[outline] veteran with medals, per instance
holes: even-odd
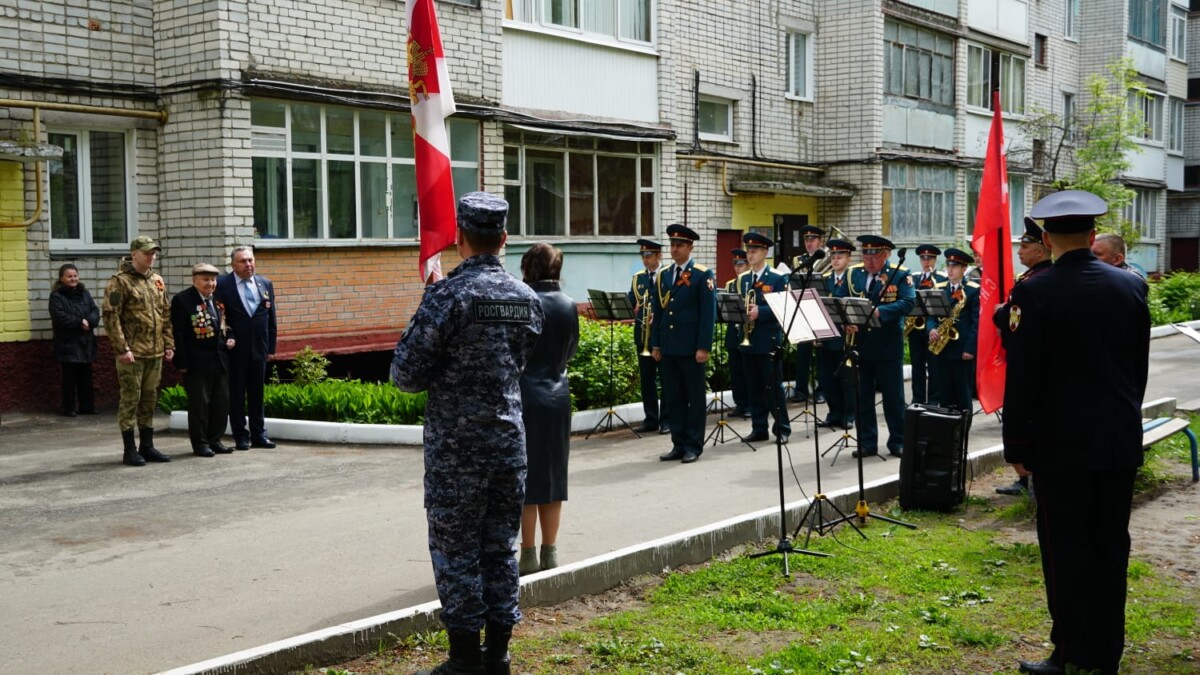
[[[221,443],[221,437],[226,427],[229,404],[228,378],[229,366],[228,352],[237,344],[226,323],[223,305],[214,299],[218,269],[211,264],[201,263],[192,267],[192,286],[177,294],[171,301],[171,315],[176,349],[172,363],[183,376],[183,383],[188,399],[188,433],[194,455],[211,458],[216,454],[228,454],[234,451]]]
[[[891,267],[888,261],[894,246],[890,240],[878,235],[864,235],[857,238],[862,248],[862,263],[853,267],[850,274],[850,291],[852,296],[868,298],[875,307],[875,314],[882,326],[857,330],[853,326],[846,330],[852,333],[857,332],[856,345],[859,355],[859,383],[857,421],[859,448],[854,455],[872,456],[878,454],[878,431],[875,410],[875,393],[877,385],[882,393],[884,414],[889,433],[886,446],[892,456],[901,456],[903,448],[903,419],[905,406],[903,380],[903,324],[915,301],[915,293],[909,272],[901,267]]]
[[[658,304],[654,310],[651,335],[652,355],[660,363],[666,402],[670,419],[672,450],[658,458],[663,461],[695,462],[702,454],[706,412],[705,403],[705,366],[712,346],[716,309],[713,272],[692,261],[692,252],[699,235],[687,226],[673,223],[666,229],[673,263],[658,275]]]

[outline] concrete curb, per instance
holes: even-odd
[[[780,529],[778,508],[750,513],[529,576],[521,579],[521,606],[526,608],[553,605],[578,596],[601,593],[639,575],[656,574],[679,566],[704,563],[737,546],[752,542],[775,541]],[[346,623],[166,671],[162,675],[190,675],[202,673],[278,673],[355,658],[399,637],[442,628],[437,620],[439,602],[433,602]],[[969,476],[975,476],[1003,465],[1002,446],[998,445],[968,454]],[[865,500],[875,504],[898,496],[899,487],[898,475],[865,484]],[[857,486],[826,494],[830,501],[845,513],[852,514],[858,499]],[[787,523],[796,523],[811,502],[807,499],[786,505]]]

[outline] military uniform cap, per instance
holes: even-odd
[[[506,225],[508,209],[508,202],[501,197],[487,192],[470,192],[462,196],[458,202],[457,213],[458,226],[467,231],[477,234],[498,234],[504,231]]]
[[[639,238],[637,242],[642,253],[657,253],[661,252],[662,244],[652,240],[644,238]]]
[[[742,236],[743,243],[748,247],[755,246],[765,248],[769,248],[773,243],[769,237],[757,232],[748,232]]]
[[[699,240],[699,235],[692,229],[684,225],[676,223],[669,225],[666,229],[666,233],[670,239],[691,242],[693,243]]]
[[[743,249],[732,249],[731,253],[735,264],[739,262],[745,262],[747,259],[747,252]]]
[[[1085,232],[1095,228],[1094,219],[1107,213],[1107,205],[1103,199],[1087,191],[1075,190],[1065,190],[1047,196],[1036,203],[1030,213],[1030,217],[1043,221],[1042,227],[1047,232],[1065,234]]]
[[[947,248],[944,252],[947,264],[957,264],[966,266],[975,262],[973,256],[966,252],[955,248]]]
[[[217,275],[221,272],[214,266],[207,263],[199,263],[194,265],[191,271],[192,275]]]
[[[137,237],[131,242],[130,251],[138,250],[147,252],[152,251],[161,251],[161,247],[149,236],[142,235]]]
[[[930,244],[922,244],[916,247],[916,253],[918,257],[925,256],[933,256],[935,257],[941,254],[942,252],[937,246]]]
[[[1042,244],[1042,237],[1043,231],[1033,218],[1026,216],[1024,219],[1024,232],[1019,240],[1024,243],[1031,243]]]
[[[799,228],[799,232],[802,237],[809,236],[815,236],[822,237],[826,234],[821,228],[814,225],[804,225]]]
[[[826,242],[826,247],[829,249],[830,253],[851,252],[857,250],[853,243],[842,239],[831,239]]]
[[[894,244],[888,239],[884,237],[876,235],[862,235],[857,237],[857,241],[862,245],[862,252],[865,254],[873,254],[885,250],[891,250],[895,248]]]

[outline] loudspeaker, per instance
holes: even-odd
[[[905,509],[943,510],[952,508],[965,500],[966,486],[967,447],[970,413],[912,403],[905,411],[904,432],[904,449],[900,466],[900,506]]]

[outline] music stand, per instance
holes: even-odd
[[[614,379],[614,364],[615,322],[620,321],[628,321],[634,318],[634,310],[624,292],[607,292],[588,288],[588,295],[591,302],[592,312],[595,319],[609,322],[610,330],[609,361],[610,366],[608,408],[605,414],[585,437],[587,439],[605,425],[604,431],[611,431],[614,427],[613,420],[614,416],[626,428],[639,438],[642,436],[626,422],[615,410]]]
[[[717,321],[726,324],[726,331],[739,324],[744,326],[747,320],[744,299],[735,293],[724,291],[716,291]],[[719,420],[702,443],[702,447],[711,440],[714,446],[726,443],[725,434],[727,430],[753,450],[758,450],[747,439],[734,429],[730,425],[725,419],[725,410],[729,407],[720,397],[718,393],[713,391],[713,403],[717,405],[719,412]],[[715,346],[724,342],[718,342],[714,340]]]
[[[840,298],[823,298],[829,313],[843,329],[850,326],[856,326],[861,330],[867,326],[880,327],[878,318],[874,317],[870,301],[864,298],[842,297]],[[858,393],[857,362],[852,363],[848,355],[838,369],[841,379],[846,381],[850,393],[848,404],[851,410],[856,410]],[[829,452],[834,451],[830,466],[834,466],[842,450],[848,449],[851,444],[858,448],[858,439],[850,432],[850,428],[843,428],[843,432],[837,440],[821,453],[821,457],[825,457]]]
[[[728,291],[718,290],[714,292],[717,308],[716,323],[728,324],[725,330],[736,324],[745,322],[745,315],[744,308],[739,317],[731,314],[733,307],[731,303],[723,313],[722,309],[722,302],[733,302],[727,296],[731,296],[740,303],[740,297]],[[706,414],[716,410],[723,414],[726,409],[730,408],[717,391],[713,389],[711,398],[706,408]],[[714,363],[724,344],[724,339],[719,339],[714,334],[713,349]],[[732,369],[730,374],[732,383]],[[724,338],[723,334],[719,337]]]
[[[806,399],[803,408],[793,417],[788,421],[793,422],[799,419],[806,425],[806,436],[807,434],[807,424],[811,421],[806,418],[810,415],[815,421],[816,366],[814,362],[810,365],[808,382],[804,383],[807,388],[805,392]],[[790,289],[799,290],[813,289],[818,295],[824,295],[823,282],[823,275],[799,269],[790,275]],[[801,382],[795,380],[789,391],[785,391],[785,397],[794,396],[800,389]],[[806,347],[812,349],[812,344],[796,344],[796,350]],[[813,411],[809,410],[809,401],[813,403]]]

